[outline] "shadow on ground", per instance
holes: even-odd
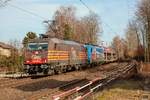
[[[35,91],[39,91],[43,89],[52,89],[65,85],[63,84],[67,84],[71,82],[71,83],[74,82],[78,81],[80,79],[76,79],[69,81],[61,81],[53,79],[49,79],[45,80],[42,80],[35,82],[27,84],[21,85],[14,88],[16,88],[23,91],[29,91],[34,92]]]

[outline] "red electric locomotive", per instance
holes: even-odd
[[[77,70],[81,68],[81,66],[86,65],[87,61],[87,56],[86,51],[83,45],[73,41],[69,41],[63,40],[56,38],[39,38],[37,39],[31,40],[28,44],[28,45],[25,51],[25,55],[24,68],[27,73],[32,74],[42,73],[46,74],[50,73],[49,74],[65,72],[68,70],[74,69],[78,69]]]

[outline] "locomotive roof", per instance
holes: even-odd
[[[79,45],[77,46],[81,45],[81,44],[74,41],[68,40],[63,40],[56,38],[52,38],[51,40],[56,43],[62,43],[72,45]]]
[[[30,40],[29,44],[30,43],[34,43],[34,42],[38,43],[43,42],[53,41],[55,43],[59,43],[71,45],[76,45],[80,46],[81,44],[74,41],[68,40],[63,40],[56,38],[38,38]]]
[[[35,43],[33,42],[37,43],[44,42],[48,42],[50,40],[47,38],[42,39],[44,38],[35,38],[37,39],[33,39],[28,42],[31,43]]]
[[[85,46],[89,46],[93,47],[104,48],[103,46],[95,45],[89,44],[85,44]]]

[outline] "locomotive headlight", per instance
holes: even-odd
[[[38,50],[37,52],[36,50],[35,54],[39,54]]]
[[[27,60],[26,63],[29,63],[31,61]]]

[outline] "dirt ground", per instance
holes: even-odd
[[[133,77],[129,79],[121,79],[117,80],[110,85],[106,86],[102,91],[98,92],[95,96],[95,100],[150,100],[150,84],[145,84],[145,80],[141,79],[143,78],[135,77]]]
[[[48,76],[47,78],[31,79],[25,79],[27,78],[20,80],[14,80],[14,82],[18,82],[17,84],[12,84],[11,86],[11,82],[13,83],[13,80],[5,82],[6,80],[2,78],[0,80],[0,100],[28,100],[28,96],[29,97],[33,95],[38,94],[44,91],[50,90],[50,89],[52,90],[61,84],[66,83],[73,80],[82,78],[87,77],[92,79],[98,77],[98,76],[102,76],[104,74],[101,72],[113,69],[117,64],[118,63],[112,63],[114,64],[101,65],[103,66],[87,69],[80,71],[75,71],[67,73],[65,73],[58,75]],[[10,85],[7,86],[7,84],[10,84]],[[4,88],[3,85],[6,85]]]

